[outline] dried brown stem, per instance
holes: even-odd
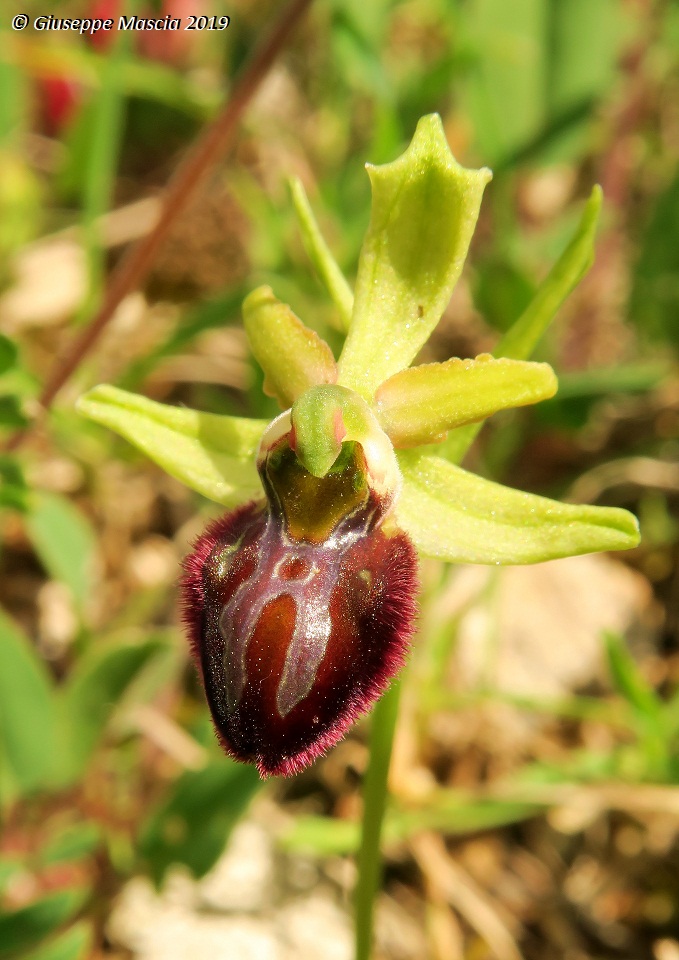
[[[112,274],[102,305],[92,322],[75,340],[63,359],[59,361],[39,396],[39,403],[43,413],[49,408],[58,393],[97,341],[125,296],[138,287],[148,274],[158,251],[176,217],[184,208],[199,183],[226,149],[248,104],[312,0],[291,0],[267,37],[256,51],[236,83],[224,110],[206,129],[166,187],[158,221],[153,230],[130,249]],[[21,445],[38,421],[34,421],[11,437],[6,445],[6,450],[15,450]]]

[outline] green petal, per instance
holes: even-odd
[[[424,553],[447,561],[490,564],[525,564],[597,551],[629,549],[640,541],[636,518],[623,509],[564,504],[534,495],[514,490],[473,475],[437,457],[423,455],[414,451],[397,454],[405,483],[395,511],[397,522],[412,538],[418,549]]]
[[[562,304],[591,267],[594,257],[594,242],[603,196],[600,186],[595,185],[583,212],[580,223],[571,241],[537,291],[532,301],[499,342],[493,352],[494,356],[525,360],[529,358]],[[455,464],[461,462],[480,429],[480,425],[471,425],[454,432],[437,452]]]
[[[108,385],[100,385],[81,397],[77,403],[78,410],[87,417],[114,430],[133,444],[179,481],[210,499],[226,505],[234,505],[263,494],[254,460],[254,456],[267,421],[216,415],[165,405]]]
[[[484,419],[499,410],[538,402],[554,395],[557,388],[556,375],[548,364],[496,359],[485,353],[474,360],[451,359],[445,362],[417,366],[397,373],[379,387],[375,396],[375,409],[380,424],[397,448],[432,443],[443,438],[449,429]]]
[[[290,407],[297,397],[313,386],[335,382],[337,378],[337,367],[330,347],[313,331],[305,326],[287,305],[276,299],[270,287],[261,286],[248,295],[243,304],[244,325],[253,354],[265,373],[264,389],[267,394],[276,398],[284,409]]]
[[[428,115],[419,121],[413,141],[402,156],[390,164],[368,167],[373,193],[370,225],[361,251],[351,326],[339,364],[340,382],[370,401],[377,387],[387,378],[409,365],[440,319],[459,276],[478,215],[483,190],[492,174],[486,169],[464,170],[451,155],[439,115]]]
[[[300,178],[294,177],[288,181],[306,252],[339,312],[341,323],[341,329],[345,332],[349,329],[353,307],[353,292],[334,258],[319,229]]]

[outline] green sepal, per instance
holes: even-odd
[[[340,321],[340,328],[345,332],[349,330],[353,307],[353,292],[331,252],[321,233],[301,181],[298,177],[291,177],[288,182],[305,250],[321,280],[338,310]]]
[[[299,460],[308,472],[317,477],[325,476],[339,457],[344,442],[358,442],[363,448],[372,486],[381,492],[394,494],[400,486],[400,476],[393,447],[366,402],[351,390],[337,385],[314,388],[303,395],[292,407],[291,416],[293,447]]]
[[[77,408],[83,415],[117,432],[153,460],[172,476],[209,499],[230,506],[263,494],[253,457],[268,421],[211,414],[165,405],[108,385],[99,385],[78,399]]]
[[[337,368],[331,349],[319,335],[304,325],[288,306],[275,297],[270,287],[262,285],[247,296],[243,304],[244,325],[253,354],[265,373],[264,392],[277,399],[283,409],[287,409],[307,389],[318,384],[333,383],[337,381]]]
[[[396,519],[422,553],[448,561],[487,564],[527,564],[568,556],[600,551],[629,549],[639,543],[638,522],[634,516],[623,509],[561,503],[505,487],[472,474],[440,458],[413,451],[403,451],[397,455],[403,478],[403,487],[396,509]]]
[[[413,140],[403,155],[392,163],[368,167],[372,188],[371,219],[360,257],[351,326],[339,363],[340,382],[370,401],[380,383],[410,364],[440,319],[462,269],[479,210],[483,190],[492,175],[488,169],[468,170],[458,164],[449,150],[440,116],[433,114],[420,119]]]
[[[603,198],[601,186],[595,185],[585,207],[578,227],[570,242],[537,291],[529,305],[501,339],[493,351],[495,357],[505,357],[520,360],[528,360],[562,304],[588,271],[594,260],[594,241]],[[437,453],[454,463],[460,463],[480,430],[479,424],[464,427],[449,436],[445,444]]]
[[[375,396],[375,410],[380,424],[396,447],[407,447],[436,442],[443,439],[448,431],[464,424],[479,421],[502,409],[535,403],[553,396],[557,388],[556,375],[548,364],[499,359],[484,354],[474,359],[451,359],[445,362],[419,365],[397,373],[379,387]]]

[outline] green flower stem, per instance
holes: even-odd
[[[363,789],[363,813],[361,843],[358,855],[358,878],[355,894],[355,910],[356,960],[370,960],[373,935],[374,904],[380,882],[382,870],[380,844],[387,799],[387,782],[400,697],[400,682],[395,682],[376,705],[372,713],[370,739],[370,756]]]

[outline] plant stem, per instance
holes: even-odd
[[[378,702],[372,714],[370,738],[370,756],[363,789],[363,814],[361,844],[358,856],[358,878],[355,894],[355,908],[356,960],[369,960],[372,946],[374,905],[382,873],[380,853],[380,844],[387,797],[387,782],[400,697],[400,683],[396,681]]]

